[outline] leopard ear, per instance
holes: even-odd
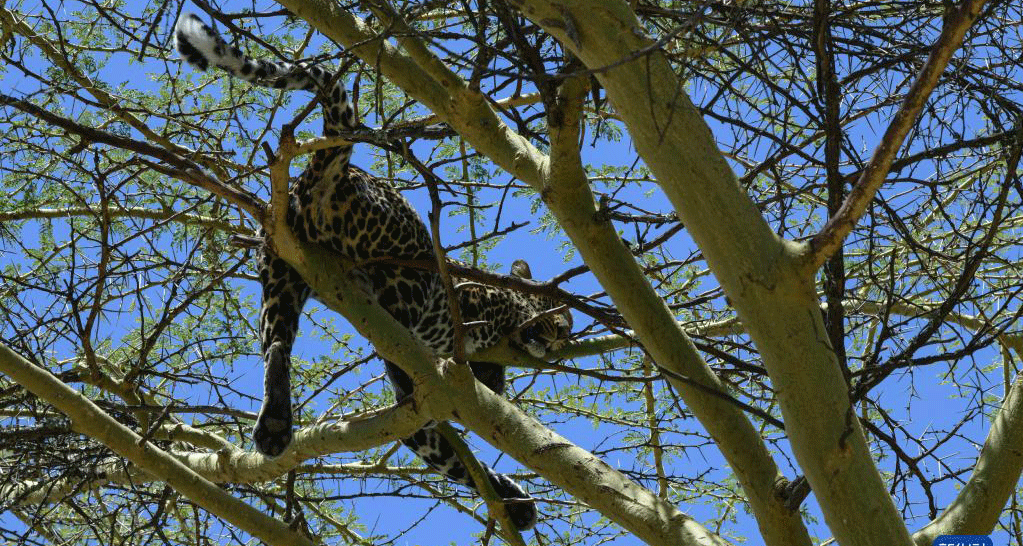
[[[532,279],[531,271],[527,261],[520,259],[516,259],[513,263],[510,270],[511,275],[526,279]]]

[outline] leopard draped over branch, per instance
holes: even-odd
[[[455,340],[447,293],[437,272],[381,263],[373,259],[435,260],[429,229],[411,205],[392,185],[350,164],[351,144],[316,151],[307,169],[291,183],[287,223],[298,239],[322,245],[362,265],[356,272],[384,309],[438,356],[452,353]],[[265,370],[264,397],[253,435],[257,450],[270,457],[281,455],[291,441],[293,421],[290,387],[290,356],[304,303],[314,294],[300,275],[265,244],[258,251],[258,266],[263,298],[260,314],[260,333]],[[174,31],[175,48],[188,63],[201,70],[213,67],[256,85],[286,90],[303,90],[315,93],[323,108],[324,136],[336,136],[360,126],[340,74],[313,64],[254,59],[226,42],[193,14],[181,16]],[[464,321],[481,323],[464,334],[466,354],[494,345],[501,338],[539,358],[562,345],[571,333],[571,315],[548,298],[456,280],[458,301]],[[402,442],[416,452],[427,464],[449,478],[475,488],[472,479],[446,439],[429,425]],[[513,522],[520,530],[530,529],[536,522],[535,502],[516,482],[486,466],[485,471],[495,491],[509,502],[507,508]],[[470,362],[473,373],[487,387],[500,394],[505,388],[504,368],[494,363]],[[387,374],[399,400],[410,396],[413,386],[409,376],[392,362],[385,361]],[[518,261],[512,273],[528,279],[528,267]]]

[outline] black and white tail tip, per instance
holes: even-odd
[[[233,76],[261,86],[283,89],[301,89],[314,91],[318,88],[327,89],[327,85],[334,74],[314,66],[295,65],[291,63],[254,59],[246,55],[238,48],[227,43],[208,25],[197,16],[189,13],[181,16],[175,26],[173,38],[175,48],[190,65],[204,71],[212,67],[219,68]]]
[[[220,37],[196,15],[189,13],[181,16],[176,23],[173,36],[175,49],[188,63],[202,71],[208,70],[211,61],[221,56],[226,45]]]

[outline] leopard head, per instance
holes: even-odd
[[[510,341],[512,345],[525,350],[537,358],[542,358],[549,352],[561,348],[571,336],[573,321],[570,311],[566,306],[548,297],[531,295],[526,297],[535,314],[517,328],[510,336]],[[528,263],[520,259],[512,264],[511,275],[528,280],[533,280]]]

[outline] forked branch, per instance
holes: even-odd
[[[915,124],[919,115],[954,53],[960,47],[966,33],[979,16],[986,0],[967,0],[947,17],[941,35],[932,47],[930,55],[888,127],[869,161],[842,205],[821,231],[811,239],[808,253],[804,258],[808,272],[814,272],[836,253],[864,213],[884,181],[906,136]]]

